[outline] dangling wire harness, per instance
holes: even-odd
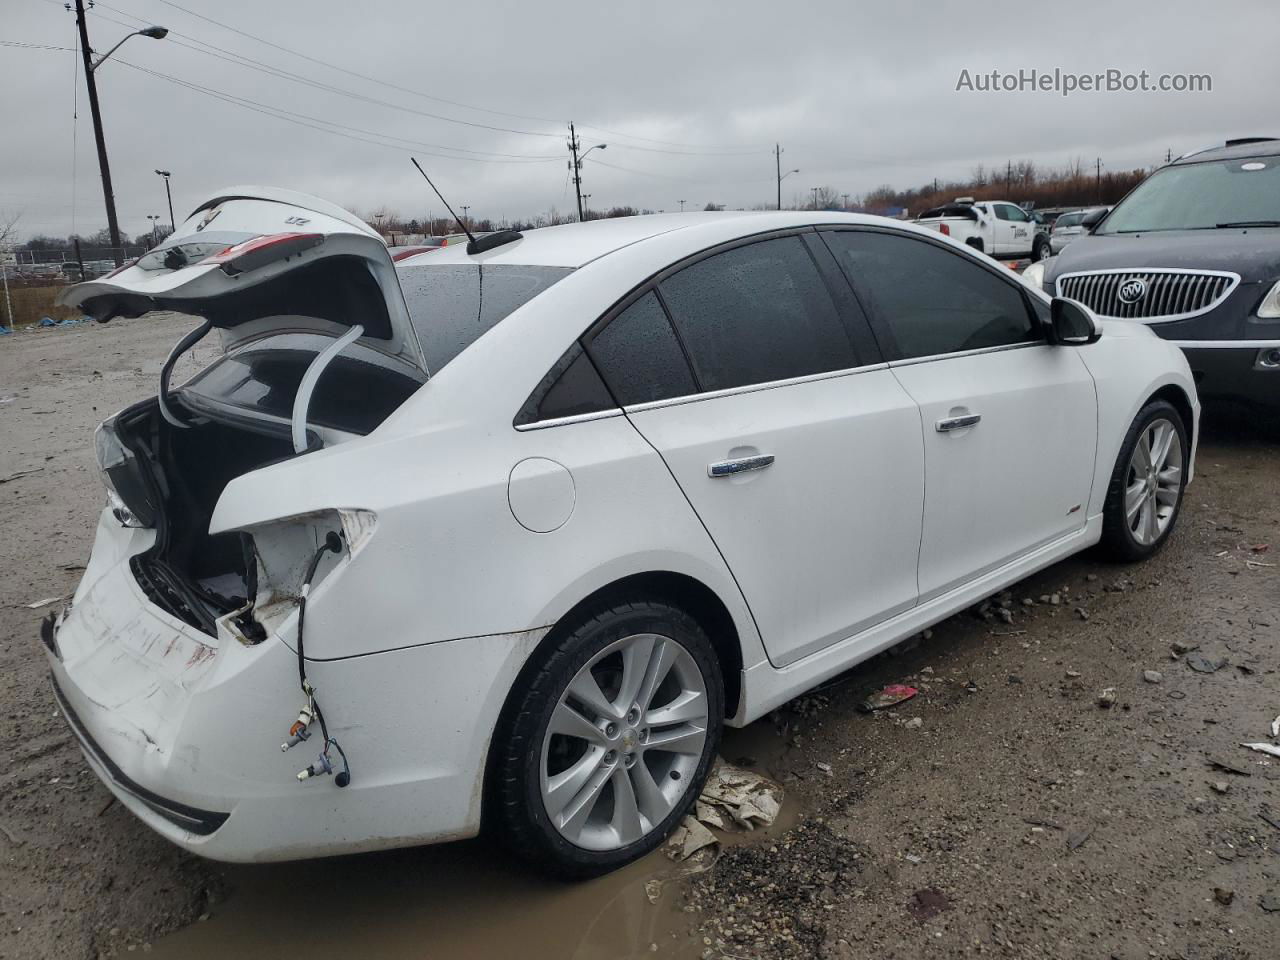
[[[313,719],[319,722],[323,741],[322,751],[313,763],[296,775],[299,780],[334,772],[334,764],[330,754],[330,749],[337,750],[343,768],[334,776],[337,787],[345,787],[350,783],[351,775],[346,755],[338,741],[330,735],[324,716],[316,697],[316,691],[306,676],[304,644],[305,612],[311,584],[321,560],[326,552],[341,553],[342,539],[336,532],[330,531],[309,562],[298,599],[297,654],[300,686],[306,700],[289,732],[291,737],[282,746],[282,752],[310,738],[308,728]]]

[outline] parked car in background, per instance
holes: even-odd
[[[101,319],[172,309],[204,318],[165,363],[157,395],[106,420],[94,439],[108,494],[87,568],[70,604],[41,631],[59,705],[93,768],[124,805],[174,843],[214,859],[262,862],[473,836],[484,818],[520,853],[549,871],[581,876],[616,868],[657,847],[691,807],[715,757],[723,725],[743,726],[828,678],[1047,565],[1098,542],[1129,561],[1152,555],[1170,536],[1193,464],[1199,403],[1184,357],[1139,324],[1098,324],[1083,306],[1046,297],[974,249],[897,220],[828,212],[706,213],[609,219],[489,237],[393,262],[377,233],[339,207],[289,191],[240,186],[208,200],[161,247],[114,275],[68,289],[64,300]],[[225,353],[179,389],[167,386],[174,359],[216,327]]]
[[[1024,277],[1050,293],[1081,301],[1103,317],[1137,320],[1185,350],[1202,396],[1280,407],[1280,138],[1245,138],[1182,156],[1141,183],[1109,212],[1093,212],[1082,223],[1089,230],[1052,260],[1029,267]]]
[[[1030,258],[1036,262],[1051,256],[1050,240],[1046,229],[1032,214],[1015,204],[1005,201],[975,201],[969,197],[962,197],[951,203],[925,211],[914,221],[923,228],[935,230],[979,251],[1000,259],[1015,259]]]
[[[1086,209],[1065,213],[1057,217],[1049,231],[1049,235],[1052,252],[1057,255],[1069,243],[1086,232],[1083,223],[1084,218],[1095,209],[1105,212],[1109,207]]]

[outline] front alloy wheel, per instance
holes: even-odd
[[[1114,557],[1123,560],[1140,560],[1152,554],[1167,540],[1176,522],[1185,485],[1189,448],[1187,428],[1175,407],[1159,399],[1150,403],[1139,412],[1125,437],[1112,475],[1104,508],[1103,544]]]
[[[1153,421],[1143,429],[1133,450],[1127,471],[1125,491],[1125,520],[1135,540],[1144,547],[1155,544],[1172,521],[1182,489],[1182,443],[1174,424],[1164,417]]]
[[[691,807],[707,776],[718,745],[724,711],[722,678],[715,650],[699,623],[680,609],[659,600],[620,603],[555,629],[515,683],[494,738],[492,780],[498,823],[512,848],[543,869],[562,876],[587,877],[623,866],[657,847]]]

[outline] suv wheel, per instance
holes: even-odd
[[[583,877],[603,873],[631,862],[657,847],[686,814],[703,786],[718,747],[723,715],[723,684],[716,655],[704,631],[690,615],[660,601],[616,604],[570,629],[542,657],[521,690],[515,691],[496,739],[496,790],[502,829],[512,848],[545,870],[562,876]]]

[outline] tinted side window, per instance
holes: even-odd
[[[877,232],[834,231],[826,234],[835,254],[876,322],[888,329],[897,344],[900,359],[927,356],[1040,340],[1039,328],[1033,325],[1022,293],[1013,280],[1006,280],[961,254],[923,240]]]
[[[681,334],[704,390],[717,390],[855,367],[857,363],[848,335],[815,264],[799,237],[785,237],[738,247],[699,261],[661,282],[661,291]]]
[[[557,418],[574,416],[614,409],[616,405],[592,363],[576,341],[548,373],[527,400],[515,420],[516,426]]]
[[[590,340],[589,351],[621,404],[630,405],[691,395],[697,392],[692,374],[665,311],[654,293],[648,292],[615,317]]]

